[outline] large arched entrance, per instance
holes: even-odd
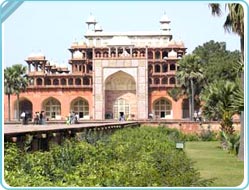
[[[136,83],[133,77],[130,75],[122,71],[118,71],[107,78],[105,82],[105,118],[107,119],[109,118],[118,119],[120,115],[124,115],[127,118],[136,118],[137,116],[137,108],[136,87]]]
[[[23,112],[25,112],[27,114],[28,118],[32,119],[33,110],[33,106],[31,101],[30,101],[26,98],[21,98],[19,101],[19,115]],[[14,114],[15,118],[18,118],[17,113],[18,115],[17,108],[17,100],[15,103],[15,107]]]
[[[156,100],[153,105],[153,111],[156,118],[163,119],[169,119],[173,118],[172,110],[172,106],[170,101],[165,98],[160,98]]]
[[[87,119],[91,118],[89,116],[89,106],[88,101],[80,97],[79,97],[75,99],[74,99],[71,104],[71,110],[75,112],[77,114],[78,114],[80,119]]]
[[[43,102],[42,107],[45,112],[46,118],[51,119],[61,119],[61,103],[56,99],[52,97],[51,97],[47,99]]]

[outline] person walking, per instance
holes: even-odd
[[[194,113],[194,121],[197,121],[198,115],[196,110]]]
[[[26,115],[27,114],[23,111],[20,116],[22,119],[22,124],[25,125]]]

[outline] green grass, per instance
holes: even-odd
[[[192,159],[195,163],[196,168],[200,171],[201,176],[205,178],[216,178],[212,186],[221,187],[234,187],[239,185],[243,182],[244,174],[244,166],[243,162],[238,160],[237,157],[223,150],[219,146],[221,142],[187,142],[185,147],[185,151],[188,157]]]

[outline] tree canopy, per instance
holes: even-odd
[[[212,40],[208,42],[207,42],[202,45],[195,48],[193,52],[195,54],[201,58],[203,73],[205,78],[205,82],[208,84],[213,82],[219,79],[234,81],[237,77],[237,73],[234,66],[235,66],[240,58],[240,52],[238,51],[233,51],[233,52],[226,50],[226,43],[224,42],[216,42]]]

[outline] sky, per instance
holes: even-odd
[[[225,32],[223,26],[226,14],[225,9],[222,5],[223,17],[213,17],[207,2],[200,2],[196,1],[188,2],[158,1],[91,1],[76,1],[72,2],[64,1],[55,1],[51,2],[45,1],[26,1],[13,13],[3,23],[3,68],[19,63],[26,65],[25,60],[31,53],[35,53],[42,52],[48,60],[56,62],[60,64],[67,65],[70,58],[70,53],[68,49],[73,41],[79,41],[83,39],[87,28],[85,22],[91,13],[102,27],[104,31],[110,32],[141,31],[160,31],[160,25],[159,20],[165,12],[171,21],[171,32],[174,40],[182,40],[187,48],[187,52],[190,53],[198,46],[212,40],[219,42],[226,42],[228,51],[240,50],[239,37],[235,34]]]

